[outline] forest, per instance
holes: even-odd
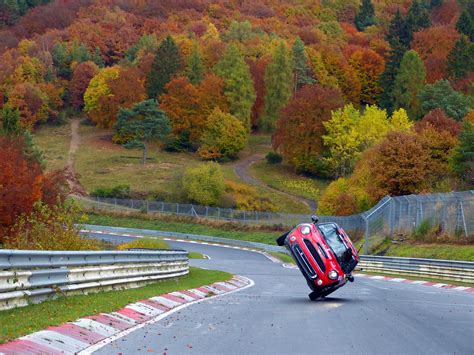
[[[256,133],[270,136],[272,151],[265,156],[269,164],[281,164],[300,176],[331,181],[318,200],[318,212],[327,215],[348,215],[368,209],[384,196],[470,189],[474,183],[474,2],[467,0],[294,0],[290,1],[270,0],[163,0],[56,0],[52,1],[0,0],[0,188],[0,226],[11,226],[20,214],[33,211],[35,202],[41,200],[52,206],[66,194],[65,179],[60,172],[49,170],[33,141],[38,128],[64,124],[74,116],[86,117],[91,130],[113,130],[110,143],[141,151],[144,165],[150,152],[157,149],[172,154],[188,151],[202,163],[185,172],[180,181],[185,201],[208,205],[224,205],[245,209],[273,210],[274,206],[249,187],[224,180],[220,165],[237,159]],[[233,193],[233,201],[224,201],[229,190]]]

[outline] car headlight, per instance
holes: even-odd
[[[331,270],[332,271],[329,271],[328,276],[331,280],[335,280],[338,278],[338,274],[337,271],[333,270]]]
[[[301,232],[303,235],[307,235],[309,234],[311,230],[309,226],[305,226],[301,227]]]

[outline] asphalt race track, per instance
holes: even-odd
[[[171,246],[208,254],[211,260],[190,260],[193,266],[222,270],[247,277],[256,282],[254,286],[234,293],[195,304],[181,310],[154,324],[142,328],[99,349],[95,354],[130,354],[135,353],[180,354],[394,354],[474,354],[474,295],[467,292],[361,278],[337,291],[328,298],[312,302],[307,297],[309,290],[299,270],[283,268],[281,264],[272,262],[262,255],[253,252],[196,244],[170,242]]]

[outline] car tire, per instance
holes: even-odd
[[[308,296],[311,301],[314,301],[318,299],[319,297],[320,299],[321,294],[320,292],[314,291],[312,292],[311,292]]]

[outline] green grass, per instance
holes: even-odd
[[[226,272],[194,268],[190,268],[190,273],[182,278],[154,283],[143,287],[132,289],[66,297],[61,297],[55,300],[50,300],[42,303],[0,312],[0,344],[27,334],[44,329],[49,326],[57,325],[86,316],[103,312],[108,313],[122,308],[128,304],[165,293],[193,288],[216,282],[230,279],[232,275]]]
[[[428,277],[422,276],[417,276],[408,274],[400,273],[375,272],[362,270],[361,273],[369,275],[374,275],[387,276],[391,277],[396,276],[412,280],[430,281],[431,282],[448,284],[461,286],[474,287],[474,283],[464,282],[452,280],[448,280],[437,278]]]
[[[200,253],[196,252],[190,252],[188,253],[189,255],[189,259],[205,259],[204,255]]]
[[[253,175],[266,184],[278,190],[304,197],[311,200],[317,200],[328,185],[330,181],[308,177],[296,174],[292,171],[291,167],[280,164],[269,164],[265,161],[258,161],[250,167],[250,171]]]
[[[270,252],[270,254],[281,261],[281,262],[289,264],[294,264],[294,262],[293,258],[289,255],[285,253],[279,252]]]
[[[82,142],[76,154],[76,163],[75,167],[81,183],[88,192],[100,187],[113,187],[117,185],[129,185],[132,191],[145,194],[151,193],[164,196],[169,195],[170,188],[177,174],[185,168],[200,163],[195,154],[187,153],[167,153],[154,146],[149,151],[147,165],[142,166],[142,151],[138,149],[126,149],[119,145],[111,142],[113,131],[89,126],[80,126],[80,133]]]
[[[230,230],[205,225],[174,221],[168,221],[156,219],[151,220],[135,217],[129,217],[89,213],[86,223],[90,224],[133,228],[137,228],[164,231],[187,233],[220,237],[225,238],[251,241],[275,245],[275,240],[281,233],[277,231],[276,232],[266,231]]]
[[[153,238],[139,238],[141,239],[136,239],[128,243],[126,243],[120,244],[117,248],[118,250],[135,249],[169,249],[169,245],[164,240]]]
[[[67,162],[71,133],[70,125],[69,123],[59,126],[42,126],[34,131],[33,138],[33,142],[43,151],[46,162],[46,168],[48,171],[62,169],[64,168]]]

